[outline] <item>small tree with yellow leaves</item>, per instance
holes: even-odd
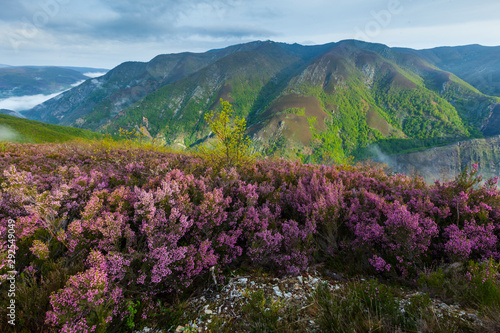
[[[246,119],[239,117],[233,117],[233,109],[230,103],[221,99],[221,104],[220,111],[212,111],[205,115],[205,120],[210,127],[212,133],[215,135],[216,141],[212,149],[208,150],[204,148],[201,149],[202,154],[216,162],[222,164],[219,166],[239,166],[254,159],[254,155],[250,151],[250,139],[245,135],[246,125]]]

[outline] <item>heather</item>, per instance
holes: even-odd
[[[385,281],[395,281],[425,288],[428,292],[485,310],[499,308],[498,263],[500,259],[500,192],[497,187],[497,179],[483,180],[477,174],[477,166],[451,181],[427,185],[421,178],[389,173],[381,166],[367,164],[334,166],[310,165],[282,160],[264,160],[228,167],[202,155],[174,153],[159,149],[102,141],[91,143],[41,144],[5,144],[0,152],[0,211],[2,295],[0,315],[5,318],[8,299],[7,231],[9,219],[15,220],[17,328],[33,331],[91,332],[124,331],[174,319],[179,316],[168,307],[214,278],[222,286],[233,271],[254,269],[282,276],[294,276],[313,266],[323,265],[333,269],[374,276]],[[356,307],[371,306],[362,291],[365,286],[354,285],[349,295],[360,295]],[[342,307],[346,300],[333,300],[326,296],[318,302],[323,308]],[[385,298],[372,311],[393,311],[393,301]],[[472,284],[474,289],[446,287],[446,280],[460,284]],[[251,302],[275,305],[260,295],[254,295]],[[414,327],[415,316],[401,319],[405,326]],[[451,264],[456,270],[438,270]],[[10,329],[2,319],[2,331]],[[380,288],[375,283],[365,288]]]

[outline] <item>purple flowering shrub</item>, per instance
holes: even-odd
[[[51,325],[56,326],[62,326],[61,332],[106,332],[106,326],[113,320],[113,314],[119,313],[112,308],[119,308],[119,302],[122,296],[122,289],[116,286],[111,290],[107,274],[105,271],[93,267],[88,270],[70,277],[64,288],[51,295],[50,302],[53,310],[47,312],[46,322]]]
[[[159,305],[167,303],[181,293],[207,281],[207,273],[214,267],[220,281],[224,279],[222,272],[245,265],[268,270],[281,274],[296,274],[310,266],[334,257],[348,265],[354,263],[367,272],[393,276],[414,277],[425,267],[456,261],[500,259],[500,195],[495,179],[481,183],[474,169],[452,181],[428,186],[421,179],[387,174],[383,169],[372,166],[315,166],[281,160],[265,161],[230,169],[211,168],[209,160],[185,154],[77,143],[54,145],[8,145],[0,154],[0,249],[1,315],[5,315],[8,271],[7,248],[8,219],[14,220],[17,247],[15,268],[18,273],[34,276],[30,283],[48,295],[38,308],[46,309],[44,318],[37,318],[47,330],[61,330],[65,332],[101,331],[124,326],[131,313],[129,304],[139,302],[136,318],[147,320],[160,312]],[[20,305],[19,320],[30,317],[30,307]],[[55,269],[69,273],[52,284]]]
[[[430,254],[429,248],[432,239],[438,235],[438,229],[436,223],[431,219],[420,214],[409,211],[406,205],[401,205],[398,201],[388,202],[378,195],[370,192],[363,192],[356,198],[352,198],[349,212],[346,219],[346,224],[350,231],[352,237],[343,243],[357,252],[362,252],[361,258],[366,260],[378,271],[390,271],[392,266],[402,274],[407,276],[409,268],[416,268],[421,266]]]

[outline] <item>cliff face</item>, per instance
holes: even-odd
[[[428,182],[433,182],[437,179],[452,179],[463,170],[466,168],[471,168],[473,163],[479,163],[479,173],[488,178],[500,176],[500,136],[497,136],[484,139],[476,139],[467,141],[463,141],[450,145],[441,147],[437,147],[422,151],[405,154],[389,156],[385,156],[379,155],[375,160],[388,164],[394,172],[403,173],[408,175],[416,173],[424,178]]]

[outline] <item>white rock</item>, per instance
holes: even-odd
[[[273,287],[273,289],[275,293],[278,297],[283,297],[283,295],[279,287],[278,286],[274,286],[276,287]]]

